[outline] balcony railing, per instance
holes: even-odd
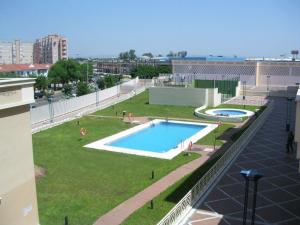
[[[204,195],[216,180],[226,169],[235,158],[241,153],[244,148],[250,141],[261,127],[266,120],[273,108],[273,102],[269,102],[266,109],[263,112],[240,137],[237,141],[232,144],[231,146],[225,153],[196,184],[171,210],[157,225],[172,225],[177,224],[186,216],[189,211]]]

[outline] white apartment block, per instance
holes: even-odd
[[[56,34],[53,35],[49,35],[43,38],[36,40],[36,41],[34,45],[34,63],[36,63],[53,64],[59,60],[63,59],[67,59],[68,57],[67,41],[66,38]]]
[[[33,43],[27,42],[21,42],[20,40],[16,40],[13,42],[6,42],[0,41],[0,64],[32,64],[33,62]]]

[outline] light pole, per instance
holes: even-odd
[[[267,93],[269,97],[269,87],[270,83],[269,85],[270,81],[270,75],[268,75],[267,78]]]
[[[286,121],[286,130],[287,132],[290,131],[290,120],[291,108],[290,110],[292,100],[294,99],[290,97],[287,97],[287,106]]]
[[[244,110],[245,108],[245,103],[246,89],[246,81],[243,81],[243,96]]]
[[[254,225],[255,220],[256,204],[257,192],[258,180],[263,177],[263,175],[257,172],[259,171],[252,169],[249,170],[241,170],[240,174],[245,178],[245,193],[244,204],[243,221],[243,225],[246,225],[247,217],[248,198],[249,190],[249,183],[250,181],[254,182],[253,194],[252,207],[251,225]]]

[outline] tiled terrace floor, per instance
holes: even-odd
[[[256,169],[265,175],[259,182],[258,187],[256,218],[255,224],[300,225],[300,173],[298,173],[298,160],[295,159],[295,154],[287,154],[285,149],[287,134],[285,130],[286,118],[286,100],[278,98],[275,101],[275,105],[274,109],[264,125],[213,189],[199,207],[184,224],[187,225],[215,225],[242,224],[242,219],[244,199],[244,178],[241,177],[240,172],[243,169]],[[252,204],[252,194],[249,197],[248,211]],[[250,224],[251,214],[249,210],[247,224]],[[292,116],[294,119],[294,110]]]

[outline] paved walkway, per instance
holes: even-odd
[[[287,134],[285,130],[286,118],[286,100],[278,97],[275,101],[275,106],[269,117],[261,129],[240,155],[235,162],[201,203],[199,207],[193,210],[192,213],[182,224],[187,225],[229,225],[242,224],[242,220],[244,197],[244,180],[239,173],[243,169],[256,169],[265,176],[259,181],[258,190],[256,216],[255,224],[300,225],[300,173],[298,172],[299,162],[295,158],[295,154],[287,154],[285,149]],[[250,209],[252,205],[252,192],[249,197],[250,202],[247,208]],[[251,212],[249,210],[247,224],[250,224]],[[294,108],[292,114],[292,125],[294,122]],[[253,189],[251,186],[251,193]]]
[[[150,186],[129,199],[125,201],[98,219],[93,225],[116,225],[120,224],[130,215],[136,210],[138,209],[158,195],[183,177],[188,174],[195,170],[209,159],[209,155],[203,152],[201,157],[178,168],[177,169],[161,179]]]

